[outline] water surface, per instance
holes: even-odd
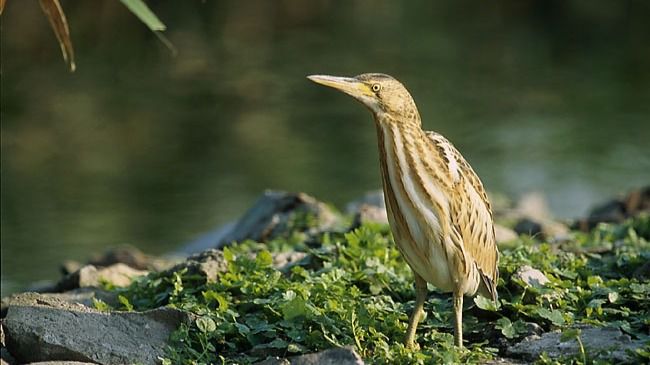
[[[62,259],[84,259],[110,245],[131,243],[150,253],[162,253],[240,215],[265,188],[304,191],[339,206],[380,184],[374,126],[367,111],[349,98],[306,81],[305,74],[352,75],[368,71],[393,74],[407,85],[419,106],[425,128],[443,133],[462,151],[489,189],[515,197],[529,191],[544,191],[555,214],[563,218],[582,214],[592,205],[625,190],[650,182],[650,27],[648,2],[626,1],[596,4],[582,1],[556,1],[481,3],[458,1],[441,2],[335,1],[267,1],[154,3],[153,9],[168,26],[166,35],[179,51],[175,57],[118,2],[63,2],[72,31],[78,69],[73,75],[65,71],[58,47],[37,2],[9,1],[2,19],[1,243],[2,253],[2,296],[38,279],[54,277]]]

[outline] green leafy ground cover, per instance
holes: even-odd
[[[569,243],[552,245],[529,238],[522,238],[501,249],[498,309],[491,301],[478,297],[467,304],[464,316],[464,329],[467,349],[459,350],[453,346],[452,307],[449,295],[438,293],[433,289],[425,306],[426,316],[418,329],[419,350],[406,349],[401,343],[414,300],[412,274],[396,249],[387,226],[366,224],[349,233],[327,233],[308,240],[298,232],[265,244],[247,242],[235,244],[223,250],[229,269],[215,282],[206,284],[203,278],[182,273],[148,275],[121,292],[122,310],[143,310],[166,305],[194,313],[196,320],[176,331],[164,363],[200,364],[205,363],[251,363],[272,355],[285,357],[345,345],[352,345],[367,363],[382,364],[413,363],[480,363],[495,357],[509,345],[526,336],[531,321],[547,330],[562,329],[564,341],[580,341],[580,331],[571,326],[580,323],[602,326],[615,326],[636,339],[650,341],[650,282],[647,277],[637,278],[641,266],[650,260],[650,216],[641,216],[620,225],[601,224],[589,234],[574,232]],[[533,287],[511,277],[521,265],[530,265],[544,272],[551,281],[542,287]],[[309,254],[305,260],[289,269],[279,270],[272,266],[273,254],[297,249]],[[589,349],[573,358],[554,360],[542,355],[538,363],[602,363],[596,357],[597,349]],[[650,362],[650,346],[633,353],[632,363]]]

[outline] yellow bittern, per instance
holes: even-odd
[[[490,203],[479,178],[455,147],[439,133],[422,131],[419,113],[411,95],[399,81],[385,74],[369,73],[350,78],[321,75],[307,76],[314,82],[337,89],[357,99],[373,113],[377,132],[383,188],[390,225],[397,247],[414,273],[416,293],[415,306],[409,320],[405,341],[407,347],[413,347],[417,324],[420,320],[427,295],[427,282],[445,292],[452,292],[455,317],[454,334],[456,346],[462,347],[462,312],[464,295],[472,296],[477,293],[496,301],[498,273],[497,265],[498,257]]]

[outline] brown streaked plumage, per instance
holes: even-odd
[[[339,90],[352,96],[368,107],[373,113],[377,131],[382,181],[390,225],[398,248],[413,271],[415,276],[416,298],[415,307],[410,317],[405,342],[409,347],[413,346],[416,328],[422,314],[427,294],[427,282],[444,291],[453,293],[455,320],[455,344],[462,347],[462,304],[464,295],[472,296],[476,293],[497,300],[498,260],[490,203],[479,178],[455,147],[439,133],[422,131],[418,110],[410,94],[400,82],[385,74],[363,74],[352,78],[317,75],[307,76],[310,80]]]

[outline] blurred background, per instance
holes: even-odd
[[[367,190],[380,188],[375,129],[367,111],[347,97],[306,81],[306,74],[354,75],[365,72],[387,72],[405,83],[418,103],[425,128],[443,133],[460,149],[482,178],[488,190],[516,197],[531,190],[545,192],[554,214],[564,219],[584,214],[589,207],[627,189],[650,182],[650,3],[644,0],[599,2],[574,0],[504,1],[267,1],[147,1],[148,5],[168,27],[165,35],[179,51],[175,57],[120,1],[60,1],[67,15],[76,54],[77,72],[69,73],[50,27],[36,0],[9,0],[2,16],[1,143],[1,251],[2,296],[35,280],[56,277],[58,264],[65,259],[81,260],[111,245],[130,243],[153,255],[166,252],[242,214],[265,188],[303,191],[341,207]]]

